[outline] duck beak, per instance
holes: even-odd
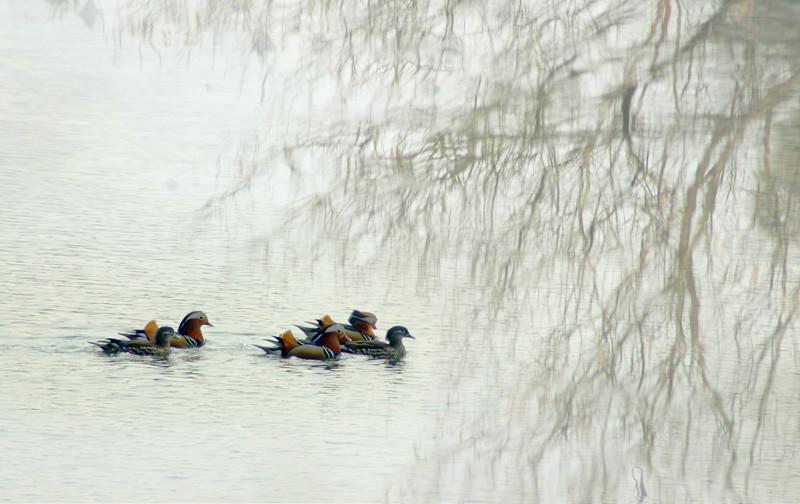
[[[214,327],[212,323],[209,321],[207,319],[203,325],[208,325],[206,326]]]
[[[413,339],[417,339],[414,336],[409,333],[407,334],[405,334],[404,337]]]
[[[343,342],[352,342],[352,340],[349,336],[345,334],[342,339]]]

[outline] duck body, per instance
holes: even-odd
[[[324,327],[320,326],[309,327],[296,325],[295,327],[299,329],[305,334],[306,338],[301,344],[312,344],[319,345],[324,333]],[[340,324],[343,328],[343,333],[349,337],[351,341],[358,342],[374,341],[376,337],[367,333],[359,331],[359,329],[349,324]]]
[[[313,360],[330,360],[339,358],[341,353],[340,337],[347,340],[343,327],[339,324],[333,324],[325,330],[322,337],[319,345],[313,344],[303,344],[295,338],[291,331],[286,331],[280,335],[268,340],[275,345],[270,347],[259,345],[254,345],[270,354],[280,353],[281,356],[286,358],[291,357]]]
[[[102,341],[90,343],[100,348],[105,354],[128,353],[139,355],[167,356],[171,351],[170,342],[176,333],[171,327],[165,326],[158,328],[154,335],[154,341],[152,342],[146,339],[126,340],[111,338]]]
[[[189,313],[184,317],[179,326],[177,331],[173,336],[170,342],[170,346],[174,348],[196,348],[201,347],[206,343],[201,328],[205,325],[213,327],[204,312],[200,311],[194,311]],[[138,329],[128,332],[121,332],[120,335],[125,337],[132,341],[148,341],[151,343],[155,343],[155,334],[158,329],[158,325],[154,319],[147,323],[144,329]]]
[[[357,310],[353,310],[348,320],[348,324],[341,324],[344,330],[344,334],[352,341],[356,342],[365,341],[372,341],[377,340],[374,331],[377,327],[377,318],[373,313]],[[319,344],[326,328],[335,323],[330,316],[326,315],[320,319],[317,319],[315,325],[309,326],[296,326],[306,335],[306,342],[314,344]]]
[[[367,355],[378,358],[385,358],[393,360],[399,359],[405,356],[406,350],[402,340],[406,338],[416,339],[409,333],[408,329],[402,326],[394,326],[387,331],[386,338],[389,342],[377,341],[345,342],[343,351],[350,353]]]

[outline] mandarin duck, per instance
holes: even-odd
[[[289,329],[280,335],[272,338],[272,340],[266,340],[278,345],[270,347],[259,345],[255,345],[269,354],[280,353],[282,357],[296,357],[304,359],[321,360],[337,359],[341,353],[340,339],[346,341],[350,341],[345,332],[344,327],[340,324],[332,324],[323,331],[319,345],[303,344],[296,339]]]
[[[415,339],[404,326],[393,326],[387,331],[386,338],[387,342],[377,341],[345,342],[343,351],[351,353],[363,354],[378,358],[399,359],[405,355],[406,351],[403,342],[403,338],[408,338]]]
[[[113,354],[122,352],[140,355],[160,355],[164,356],[169,354],[171,350],[170,343],[175,335],[174,329],[168,326],[164,326],[157,329],[154,334],[154,338],[152,342],[146,339],[123,340],[110,338],[103,341],[90,343],[102,349],[105,354]]]
[[[204,312],[200,311],[193,311],[186,315],[180,323],[177,333],[173,337],[170,343],[171,346],[177,348],[195,348],[203,346],[205,342],[201,327],[205,325],[213,327]],[[155,320],[151,320],[143,329],[137,329],[130,332],[120,332],[119,334],[133,341],[148,341],[152,343],[155,341],[155,335],[158,329],[158,325]]]
[[[346,334],[353,342],[362,341],[372,341],[376,339],[374,331],[377,327],[377,317],[371,313],[358,310],[354,310],[348,319],[349,325],[343,325]],[[304,332],[309,341],[316,344],[326,328],[334,323],[330,316],[326,315],[322,318],[316,320],[316,325],[309,327],[296,325],[300,330]]]

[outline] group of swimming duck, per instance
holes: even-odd
[[[404,338],[414,338],[404,326],[393,326],[386,333],[387,343],[376,339],[377,318],[373,313],[353,309],[347,324],[336,323],[330,316],[326,315],[307,326],[295,325],[304,335],[298,340],[290,329],[277,336],[266,339],[271,345],[254,345],[269,354],[278,354],[284,357],[295,357],[303,359],[322,360],[338,359],[342,353],[361,354],[393,360],[401,359],[405,354]],[[186,315],[178,326],[177,332],[170,326],[161,326],[154,320],[149,321],[144,328],[118,333],[127,339],[110,338],[96,342],[89,342],[109,354],[124,352],[140,355],[166,355],[174,348],[196,348],[205,345],[202,326],[213,326],[203,311],[193,311]]]

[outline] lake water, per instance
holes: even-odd
[[[800,129],[800,3],[787,1],[711,3],[697,6],[666,0],[643,6],[632,2],[425,3],[229,2],[3,0],[0,4],[0,318],[0,501],[143,501],[800,502],[800,367],[796,317],[800,305],[798,133]],[[416,336],[400,364],[349,356],[329,364],[268,357],[251,344],[325,313],[343,320],[354,307],[378,314],[380,331],[402,323]],[[175,352],[166,360],[103,354],[87,343],[154,319],[173,326],[194,309],[203,309],[214,324],[202,349]]]

